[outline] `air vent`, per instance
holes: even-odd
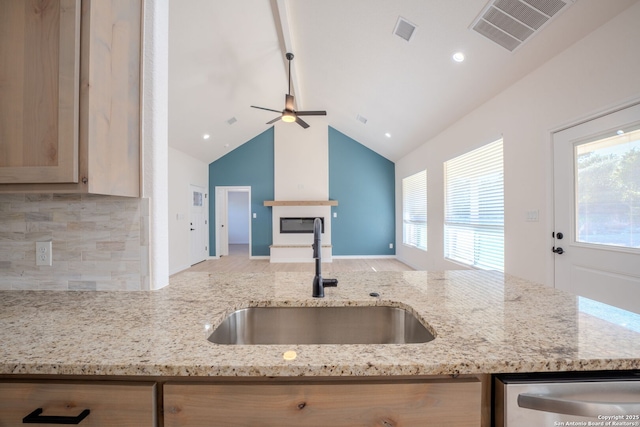
[[[226,121],[229,125],[232,125],[237,122],[237,119],[234,117],[232,117]]]
[[[415,32],[417,26],[413,24],[407,20],[399,16],[394,30],[394,34],[400,37],[408,42],[410,41]]]
[[[366,124],[367,123],[367,119],[364,117],[358,114],[356,118],[359,121],[364,124]]]
[[[513,52],[553,20],[575,0],[491,0],[469,27],[506,49]]]

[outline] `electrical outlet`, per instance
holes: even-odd
[[[52,266],[52,241],[47,241],[45,242],[36,242],[36,266]]]
[[[393,243],[390,243],[389,245],[389,249],[393,249]]]

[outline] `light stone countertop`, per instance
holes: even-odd
[[[588,301],[550,288],[498,273],[466,270],[439,272],[364,272],[335,274],[340,286],[325,289],[325,299],[311,298],[312,275],[304,273],[272,273],[238,274],[181,273],[171,278],[171,284],[162,290],[149,292],[0,291],[0,374],[34,374],[168,376],[353,376],[428,375],[585,370],[640,369],[640,316]],[[273,306],[344,305],[393,305],[411,310],[436,332],[435,340],[422,344],[363,345],[217,345],[207,341],[206,325],[216,326],[228,314],[239,307]],[[298,352],[295,361],[285,361],[282,354],[290,349]],[[584,311],[588,308],[611,321],[606,321]],[[380,298],[369,297],[369,292],[379,292]]]

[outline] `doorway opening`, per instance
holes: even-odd
[[[236,256],[250,258],[251,254],[251,186],[217,186],[215,190],[216,194],[215,202],[216,206],[215,219],[216,217],[216,254],[219,256]]]

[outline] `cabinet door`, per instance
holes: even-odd
[[[71,183],[78,181],[78,161],[80,8],[80,0],[1,0],[0,5],[0,107],[0,183]]]
[[[340,383],[231,385],[168,383],[164,385],[164,427],[179,426],[185,427],[194,426],[321,426],[342,427],[365,426],[399,426],[477,427],[481,425],[481,383],[475,379],[451,381],[429,381],[394,383]]]
[[[85,172],[81,170],[81,176],[88,177],[88,193],[138,197],[140,184],[140,118],[141,50],[142,0],[85,0],[82,5],[81,66],[80,103],[80,146],[86,148],[87,163]]]
[[[80,423],[83,427],[114,426],[124,427],[129,426],[157,426],[156,407],[156,387],[154,383],[84,382],[78,381],[66,383],[38,382],[0,382],[0,426],[22,425],[24,417],[30,414],[42,420],[38,425],[51,424],[49,417],[65,417],[69,419],[79,419],[87,408],[90,412]],[[43,409],[39,415],[32,413],[39,408]]]

